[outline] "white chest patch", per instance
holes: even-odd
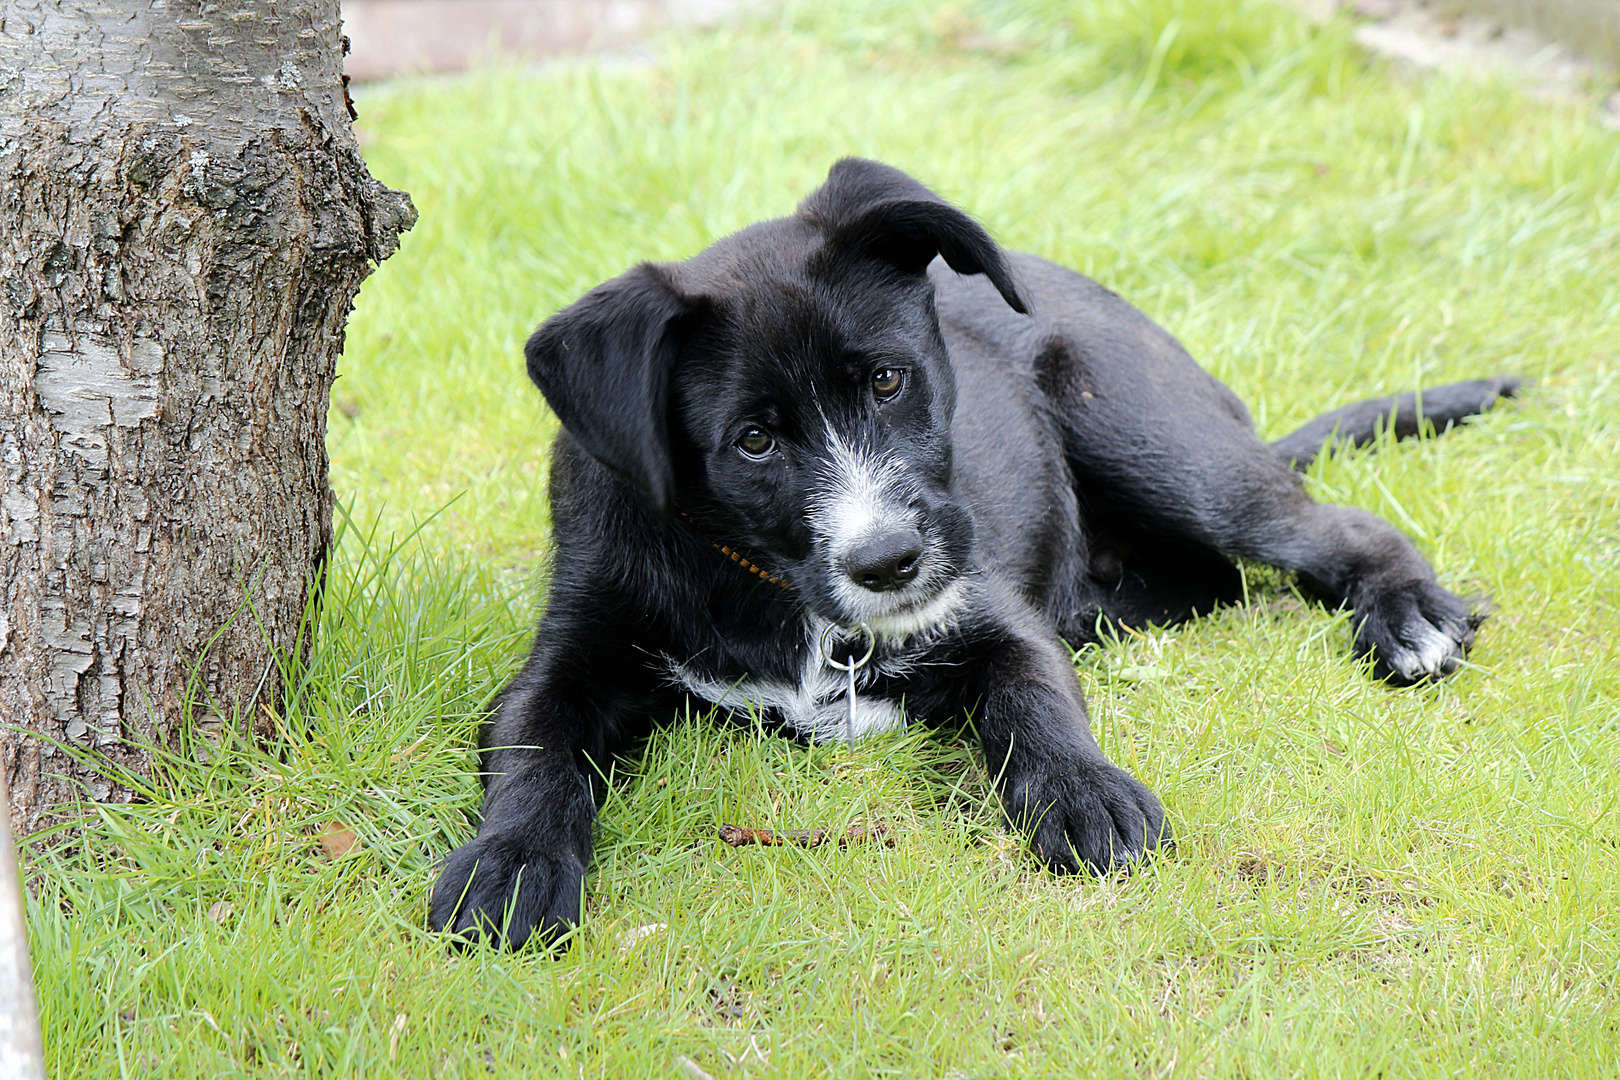
[[[729,683],[705,677],[687,665],[671,662],[669,668],[675,681],[693,695],[741,718],[771,712],[796,732],[816,743],[847,740],[852,725],[855,738],[903,727],[907,719],[898,702],[861,694],[857,688],[854,720],[851,726],[847,692],[847,675],[811,661],[798,683],[746,677]]]

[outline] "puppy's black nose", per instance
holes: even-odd
[[[914,530],[905,530],[884,535],[862,543],[848,554],[843,561],[844,569],[851,579],[864,588],[879,592],[900,588],[917,577],[924,546],[921,535]]]

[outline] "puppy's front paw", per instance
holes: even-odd
[[[524,850],[498,841],[479,838],[452,852],[432,892],[429,927],[457,934],[467,943],[507,944],[516,950],[533,938],[549,944],[578,924],[581,910],[581,891],[586,861],[569,851],[540,852]]]
[[[1472,612],[1468,603],[1433,582],[1415,581],[1381,588],[1367,601],[1357,605],[1354,651],[1358,658],[1372,657],[1375,676],[1396,685],[1406,685],[1443,678],[1458,669],[1472,643],[1483,616]]]
[[[1157,848],[1171,847],[1171,836],[1161,803],[1151,791],[1128,773],[1106,762],[1073,761],[1047,764],[1007,777],[1003,798],[1010,820],[1029,835],[1032,849],[1057,873],[1075,873],[1084,867],[1101,874],[1132,865]]]

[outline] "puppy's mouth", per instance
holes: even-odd
[[[896,640],[939,633],[953,625],[965,594],[965,582],[959,577],[952,577],[939,588],[908,590],[908,595],[894,595],[889,599],[886,610],[869,615],[863,620],[881,640]]]
[[[904,583],[884,582],[876,588],[845,567],[828,567],[818,574],[824,587],[813,591],[822,595],[812,599],[812,605],[824,619],[849,628],[863,625],[881,640],[889,642],[939,633],[953,625],[966,596],[967,582],[936,550],[920,558],[915,577]]]

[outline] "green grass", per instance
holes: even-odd
[[[364,89],[357,96],[372,171],[414,195],[422,221],[361,293],[329,422],[334,483],[356,522],[340,541],[317,650],[273,748],[231,744],[166,759],[143,804],[100,808],[80,847],[36,857],[30,922],[52,1076],[676,1076],[678,1055],[725,1076],[1611,1076],[1620,1071],[1620,585],[1620,142],[1578,109],[1532,102],[1503,86],[1401,77],[1353,50],[1343,24],[1317,31],[1271,3],[1152,0],[928,6],[839,0],[720,35],[670,42],[651,67],[569,66]],[[981,218],[1004,243],[1073,264],[1135,301],[1248,400],[1269,435],[1355,397],[1506,370],[1540,380],[1522,400],[1443,438],[1325,459],[1308,480],[1316,495],[1383,513],[1414,537],[1453,587],[1492,595],[1498,607],[1467,670],[1437,689],[1389,691],[1347,659],[1347,619],[1303,604],[1273,573],[1250,567],[1251,602],[1190,627],[1129,638],[1076,660],[1104,746],[1164,797],[1181,842],[1171,857],[1129,879],[1059,879],[1042,872],[1000,822],[980,764],[961,739],[909,733],[815,751],[683,719],[654,739],[603,811],[584,924],[566,957],[450,952],[422,927],[435,861],[470,834],[478,787],[468,752],[479,708],[521,657],[541,590],[548,415],[521,373],[521,340],[544,315],[637,260],[678,258],[759,217],[787,213],[843,153],[874,155],[912,171]],[[892,825],[895,849],[727,849],[713,838],[719,823],[835,827],[873,818]],[[336,821],[359,842],[330,858],[319,838]]]

